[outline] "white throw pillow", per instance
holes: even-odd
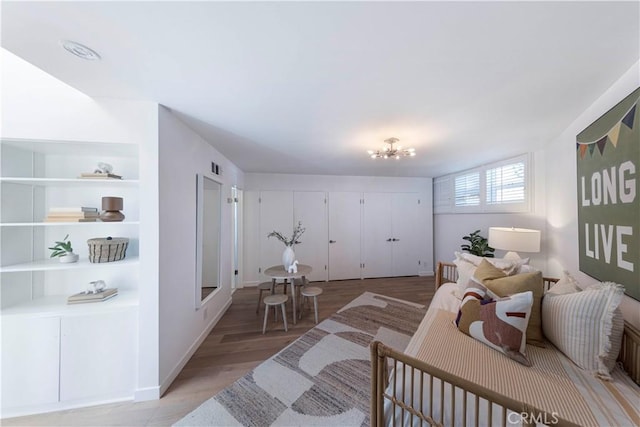
[[[613,368],[620,349],[624,324],[621,312],[618,308],[623,296],[624,289],[621,285],[610,282],[602,282],[589,287],[582,291],[558,294],[550,292],[545,295],[542,302],[542,325],[545,336],[551,342],[580,368],[591,371],[598,377],[604,379],[610,379],[610,372]]]

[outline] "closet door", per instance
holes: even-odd
[[[327,204],[326,193],[322,192],[294,192],[294,224],[301,222],[306,231],[299,240],[303,243],[294,246],[296,258],[301,264],[306,264],[312,266],[312,274],[306,278],[311,281],[326,281],[328,269],[328,233]]]
[[[282,264],[282,254],[286,246],[275,237],[267,238],[268,234],[274,230],[280,232],[285,236],[290,238],[293,233],[294,224],[293,217],[293,191],[262,191],[259,198],[260,212],[259,238],[260,246],[260,272],[264,272],[269,267]],[[266,281],[270,280],[268,277],[261,274],[260,281]]]
[[[329,221],[329,280],[355,279],[361,277],[361,261],[360,257],[361,239],[361,194],[352,192],[331,192],[328,199]]]
[[[392,276],[413,276],[418,274],[419,269],[420,249],[420,239],[424,238],[422,221],[426,220],[420,217],[420,212],[419,197],[417,193],[394,193],[392,196],[392,211],[391,215],[392,221],[392,243]]]
[[[363,272],[363,278],[385,277],[389,277],[393,275],[392,264],[392,248],[394,244],[392,241],[393,236],[392,225],[392,193],[364,193],[363,216],[363,238],[362,261],[364,265]]]

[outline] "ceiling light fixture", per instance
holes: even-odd
[[[383,141],[389,145],[383,149],[385,150],[375,150],[377,151],[368,150],[368,154],[369,154],[371,158],[394,158],[398,159],[405,156],[416,156],[415,148],[404,149],[400,146],[394,147],[394,144],[400,140],[397,138],[393,137]]]
[[[90,48],[86,46],[76,42],[69,40],[61,40],[60,43],[63,48],[72,54],[82,59],[91,61],[96,60],[100,60],[101,56],[96,52]]]

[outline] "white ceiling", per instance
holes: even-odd
[[[167,106],[246,172],[264,172],[396,176],[436,176],[540,148],[557,135],[640,58],[640,2],[623,2],[14,2],[2,1],[2,46],[89,95],[150,100]],[[365,150],[382,148],[384,139],[400,137],[400,145],[417,149],[417,157],[398,160],[371,160]],[[71,39],[95,49],[103,60],[91,63],[71,56],[59,46],[59,39]]]

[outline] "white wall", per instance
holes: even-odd
[[[357,176],[312,175],[281,174],[246,173],[244,191],[267,191],[271,190],[292,191],[354,192],[414,192],[419,193],[421,203],[422,235],[420,259],[429,261],[433,260],[432,179],[427,178]],[[253,268],[257,271],[257,264],[258,258],[255,246],[250,244],[250,239],[257,234],[257,226],[251,224],[251,218],[258,215],[252,215],[251,210],[259,209],[257,202],[250,200],[250,194],[246,194],[245,203],[245,236],[244,275],[245,283],[251,282],[255,275]],[[435,271],[433,264],[425,265],[421,268],[421,274],[431,274]]]
[[[523,253],[519,254],[522,258],[529,257],[531,265],[546,272],[546,248],[549,237],[546,231],[545,208],[546,203],[545,192],[545,169],[543,152],[534,152],[531,157],[534,174],[532,211],[528,213],[516,213],[504,214],[492,213],[470,214],[440,214],[434,215],[435,262],[442,261],[451,262],[454,257],[454,251],[461,251],[461,245],[467,243],[462,237],[480,228],[482,236],[488,237],[488,228],[495,226],[527,228],[541,230],[541,253]],[[495,254],[498,258],[504,255],[506,251],[496,250]]]
[[[531,257],[531,264],[542,270],[546,276],[561,277],[563,270],[567,270],[586,286],[597,280],[579,272],[578,253],[576,161],[575,154],[576,135],[634,90],[640,85],[640,64],[636,63],[608,90],[590,106],[556,138],[548,143],[543,150],[534,153],[535,183],[535,207],[530,214],[480,214],[458,215],[435,215],[434,220],[436,261],[449,261],[453,259],[453,251],[459,250],[462,243],[462,236],[479,228],[486,237],[490,226],[510,226],[540,229],[542,233],[541,253],[537,254],[525,254]],[[625,296],[621,306],[625,318],[636,326],[640,328],[640,302]],[[496,251],[497,256],[502,256],[504,251]]]
[[[576,160],[576,135],[638,87],[640,83],[640,63],[637,63],[629,70],[590,106],[559,136],[548,144],[545,154],[546,172],[548,185],[546,186],[547,214],[547,228],[550,239],[548,246],[548,275],[559,277],[563,270],[567,270],[586,286],[596,280],[579,272],[577,205]],[[640,328],[640,303],[625,296],[622,307],[625,318]]]
[[[129,143],[138,143],[149,140],[155,126],[149,126],[155,117],[154,103],[138,101],[127,101],[103,98],[91,98],[49,75],[6,50],[1,48],[0,52],[2,92],[1,96],[2,126],[1,132],[3,138],[26,138],[40,140],[57,140]]]
[[[165,391],[231,302],[232,266],[232,205],[225,202],[231,195],[231,186],[243,187],[243,172],[173,115],[168,109],[161,107],[159,113],[159,211],[160,215],[159,268],[160,292],[159,310],[161,335],[159,345],[161,394]],[[196,287],[195,270],[196,248],[196,173],[210,173],[212,160],[222,166],[222,192],[221,254],[220,287],[198,311],[195,307],[195,291],[200,292],[200,286]]]

